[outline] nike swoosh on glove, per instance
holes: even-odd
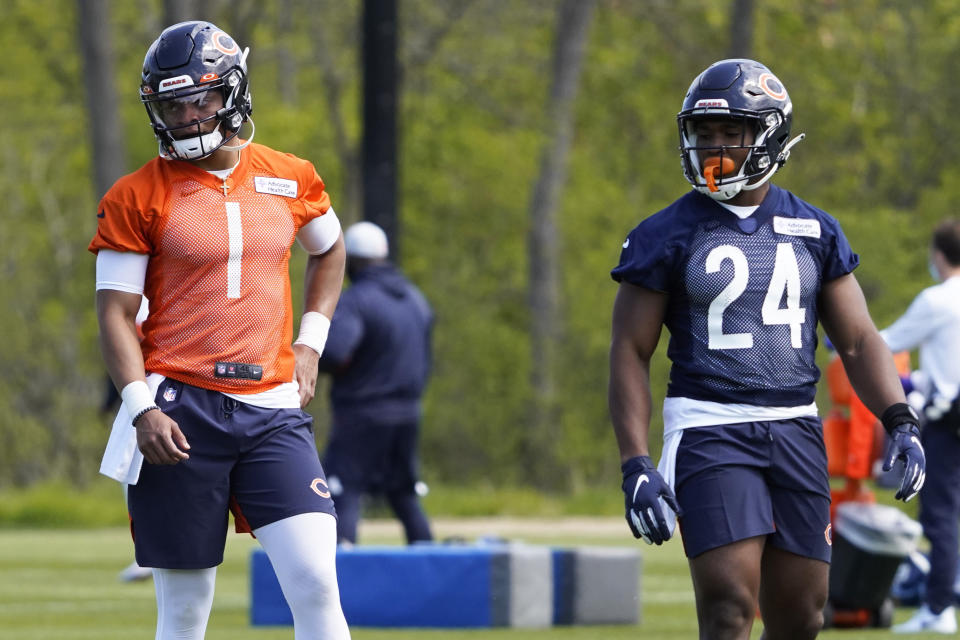
[[[672,533],[667,525],[660,499],[679,516],[680,510],[673,491],[660,474],[649,456],[637,456],[628,460],[621,465],[623,476],[622,488],[625,496],[626,520],[635,538],[641,538],[648,544],[660,545],[671,537]]]
[[[925,453],[920,441],[919,429],[915,424],[905,423],[894,427],[890,432],[890,441],[884,456],[883,471],[890,471],[897,459],[902,459],[906,465],[901,485],[894,498],[907,502],[920,492],[925,480]]]

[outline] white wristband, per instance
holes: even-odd
[[[132,420],[139,416],[143,410],[149,407],[155,406],[155,399],[146,382],[141,380],[136,380],[128,384],[121,390],[120,395],[129,415]]]
[[[319,354],[322,354],[327,338],[330,326],[330,319],[321,313],[312,311],[304,313],[300,325],[299,334],[294,344],[303,344],[311,348]]]

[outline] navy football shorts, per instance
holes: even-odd
[[[830,491],[821,422],[815,418],[799,418],[794,420],[754,422],[716,426],[689,428],[683,431],[676,457],[676,495],[683,514],[679,522],[686,555],[692,558],[706,551],[750,537],[767,535],[767,544],[802,556],[829,562],[831,554]]]
[[[233,509],[239,530],[254,529],[291,516],[312,512],[336,514],[315,444],[311,416],[298,409],[268,409],[242,403],[215,391],[194,387],[168,378],[159,385],[156,398],[159,406],[180,428],[190,445],[189,458],[174,465],[152,465],[144,462],[137,484],[129,486],[128,503],[138,565],[150,568],[195,569],[217,566],[222,562],[228,524],[228,511]]]

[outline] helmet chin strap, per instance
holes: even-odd
[[[772,164],[770,169],[761,179],[754,183],[743,185],[742,189],[748,191],[757,189],[770,179],[775,172],[786,162],[789,157],[791,148],[805,138],[805,133],[801,133],[790,141],[783,149],[776,160]]]
[[[238,145],[228,145],[224,144],[221,148],[229,150],[240,150],[246,147],[251,143],[254,138],[255,132],[255,124],[251,117],[248,116],[247,121],[250,125],[251,129],[251,132],[249,136],[242,144]]]
[[[199,155],[191,157],[186,149],[178,148],[178,152],[182,154],[180,157],[174,157],[165,150],[163,144],[158,139],[158,154],[166,160],[181,159],[189,160],[201,158]],[[249,138],[239,145],[230,145],[224,144],[214,150],[222,148],[231,151],[240,150],[248,146],[253,140],[255,133],[255,125],[252,119],[248,117],[247,121],[250,123],[251,131]],[[217,134],[221,136],[219,126],[209,133],[175,142],[175,147],[177,147],[176,142],[184,142],[196,140]],[[214,143],[209,146],[215,146]]]

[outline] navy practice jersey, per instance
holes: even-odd
[[[802,406],[813,402],[820,373],[813,361],[817,344],[818,298],[823,283],[851,272],[859,263],[835,218],[774,185],[753,215],[742,220],[707,196],[693,190],[633,229],[624,243],[619,265],[610,273],[617,282],[626,282],[669,294],[665,323],[671,334],[668,352],[672,365],[667,395],[708,401],[766,406]]]

